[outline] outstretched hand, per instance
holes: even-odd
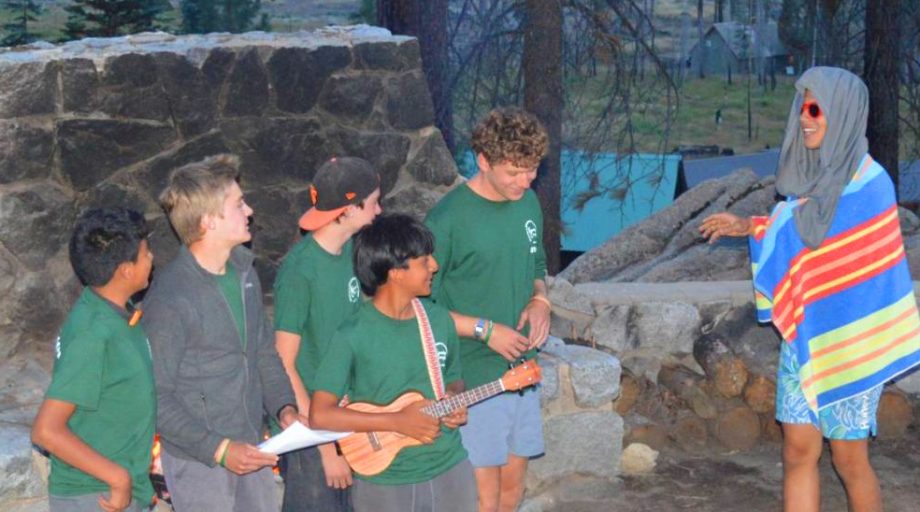
[[[739,237],[750,235],[752,224],[750,219],[741,217],[727,212],[722,212],[710,216],[703,220],[702,224],[699,229],[702,237],[707,239],[711,245],[724,236]]]

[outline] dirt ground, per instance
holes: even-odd
[[[622,476],[620,481],[613,483],[587,479],[570,479],[559,483],[555,487],[527,500],[522,510],[527,512],[548,511],[582,512],[614,511],[619,512],[662,512],[679,511],[710,512],[732,510],[747,512],[781,511],[782,470],[779,444],[764,444],[753,451],[744,453],[714,452],[710,454],[690,454],[674,450],[661,452],[656,468],[651,474],[640,476]],[[915,423],[902,440],[875,440],[870,442],[870,457],[880,479],[885,508],[889,512],[910,512],[920,510],[920,428]],[[846,511],[846,500],[843,488],[831,465],[829,452],[826,447],[821,463],[822,511]]]

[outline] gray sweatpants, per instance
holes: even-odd
[[[472,466],[468,460],[464,460],[446,472],[426,482],[411,484],[390,486],[373,484],[356,478],[352,495],[355,512],[474,512],[478,510],[478,495]]]
[[[99,494],[87,494],[89,495],[69,496],[49,496],[49,508],[50,512],[99,512],[101,509],[98,503]],[[132,502],[124,512],[145,512],[151,509],[149,505],[144,506],[140,505],[135,501]],[[104,494],[108,497],[108,492]]]
[[[278,512],[280,508],[277,497],[277,488],[271,468],[265,467],[255,472],[240,476],[233,473],[220,466],[210,467],[199,462],[182,459],[172,456],[164,450],[160,453],[166,484],[172,498],[172,504],[175,512]]]

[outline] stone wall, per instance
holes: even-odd
[[[621,391],[613,409],[624,417],[623,435],[625,442],[642,442],[657,449],[670,448],[702,452],[706,449],[740,450],[753,448],[758,442],[778,442],[779,431],[774,421],[775,378],[781,339],[772,325],[756,323],[751,281],[725,281],[658,283],[571,283],[558,276],[549,282],[549,296],[554,304],[551,333],[568,341],[594,347],[616,357],[622,365]],[[915,422],[920,400],[920,375],[919,371],[902,377],[895,383],[886,387],[878,414],[880,439],[900,439]],[[739,440],[739,429],[729,435],[719,430],[736,419],[729,414],[745,415],[757,424]],[[703,368],[708,350],[718,340],[725,366]]]
[[[433,121],[433,108],[421,68],[417,41],[375,28],[360,26],[298,33],[188,36],[148,33],[112,39],[86,39],[57,46],[41,43],[0,53],[0,359],[31,343],[52,340],[79,288],[66,258],[66,244],[73,219],[81,209],[94,205],[127,205],[145,212],[154,229],[152,244],[159,264],[169,260],[179,245],[155,200],[171,169],[216,153],[233,152],[242,158],[242,185],[255,214],[252,227],[258,269],[269,290],[278,261],[299,235],[296,220],[309,203],[305,192],[317,166],[332,155],[361,156],[372,162],[381,174],[386,208],[421,215],[459,178],[454,163]]]

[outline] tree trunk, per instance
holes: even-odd
[[[756,375],[751,378],[743,393],[744,400],[751,409],[758,413],[764,413],[769,411],[775,407],[776,391],[776,386],[774,382],[768,378],[762,375]]]
[[[744,404],[739,402],[733,402],[726,405],[726,410],[719,415],[711,424],[713,436],[726,448],[733,450],[745,451],[753,448],[760,439],[761,431],[761,421],[759,416]]]
[[[549,152],[540,165],[534,187],[542,205],[544,216],[543,241],[546,254],[547,271],[555,275],[560,269],[561,236],[560,197],[562,116],[564,104],[562,72],[562,35],[563,17],[561,0],[527,0],[524,27],[523,71],[524,75],[524,107],[537,116],[547,129],[549,137]]]
[[[877,417],[878,439],[899,439],[905,436],[908,428],[913,421],[913,407],[909,398],[902,392],[896,388],[891,387],[882,394],[877,413]]]
[[[864,75],[869,91],[869,110],[867,132],[870,153],[889,173],[897,191],[899,169],[898,165],[899,117],[899,88],[900,24],[899,20],[900,0],[887,0],[883,2],[868,0],[866,4],[866,25],[865,60]]]
[[[701,388],[700,383],[705,378],[682,366],[674,366],[662,365],[658,375],[658,384],[666,388],[679,398],[683,400],[696,415],[705,419],[713,419],[717,414],[717,409],[715,401]]]
[[[728,345],[719,335],[709,334],[701,337],[694,344],[693,353],[694,357],[714,384],[716,389],[721,395],[729,398],[740,396],[748,379],[748,373],[747,368],[743,361],[735,355]]]
[[[697,5],[697,33],[698,37],[697,41],[699,60],[697,64],[699,68],[698,73],[699,78],[705,78],[705,68],[707,52],[703,39],[704,35],[703,26],[703,0],[698,0]]]
[[[422,61],[422,66],[431,95],[435,112],[435,124],[440,130],[449,149],[453,152],[455,148],[452,119],[452,99],[447,77],[448,65],[448,36],[447,32],[448,0],[377,0],[377,23],[395,34],[415,36],[419,42]]]

